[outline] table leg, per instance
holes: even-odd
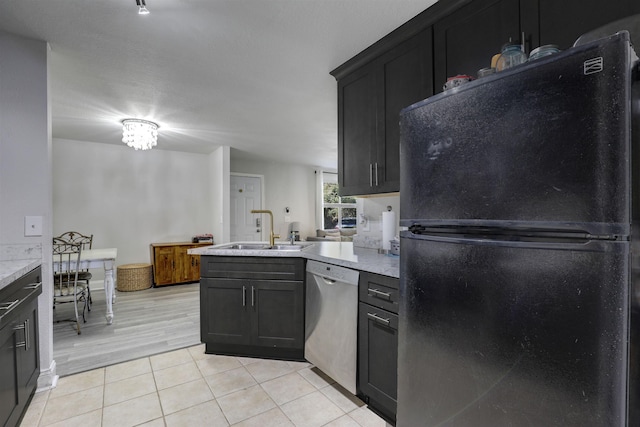
[[[112,305],[115,296],[114,287],[113,267],[114,267],[112,262],[105,262],[105,285],[106,309],[106,316],[107,324],[112,324],[114,318]]]

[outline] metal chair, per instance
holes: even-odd
[[[82,251],[82,243],[70,243],[58,238],[53,238],[54,294],[53,302],[55,310],[56,305],[67,303],[74,303],[75,319],[65,319],[69,321],[75,321],[76,325],[77,333],[81,334],[81,327],[78,306],[80,302],[84,302],[82,309],[82,320],[86,323],[85,312],[87,308],[87,285],[84,283],[79,283],[79,272],[78,268]],[[56,322],[63,321],[58,319]]]
[[[57,238],[69,243],[77,243],[81,244],[83,250],[92,249],[92,243],[93,235],[84,235],[78,232],[73,231],[69,231],[64,233],[57,237]],[[88,300],[87,310],[91,311],[92,300],[90,288],[90,279],[92,279],[92,274],[88,269],[78,270],[78,280],[86,283],[86,287]]]

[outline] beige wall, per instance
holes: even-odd
[[[260,161],[231,158],[231,173],[243,173],[264,176],[264,195],[265,204],[262,208],[271,210],[274,215],[274,232],[284,240],[289,232],[289,223],[285,222],[285,208],[289,207],[290,213],[286,215],[290,217],[291,222],[296,221],[300,222],[301,228],[300,233],[303,238],[309,235],[315,235],[316,183],[315,169],[309,166],[297,165],[268,161]]]

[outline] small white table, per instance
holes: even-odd
[[[106,316],[107,324],[112,324],[114,315],[112,305],[115,299],[114,287],[114,278],[113,271],[115,266],[115,262],[117,254],[117,248],[104,248],[102,249],[90,249],[81,251],[80,265],[76,268],[83,269],[104,268],[105,276],[104,286],[106,299]],[[55,272],[59,270],[58,262],[54,262],[53,268]],[[74,267],[75,262],[71,265]]]

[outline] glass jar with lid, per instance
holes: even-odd
[[[496,67],[496,71],[501,71],[526,62],[528,58],[526,54],[522,50],[520,44],[507,44],[503,46],[501,54],[497,62]]]

